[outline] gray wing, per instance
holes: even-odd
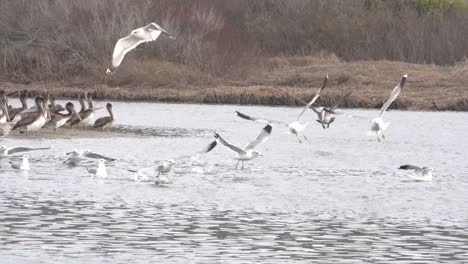
[[[418,167],[419,166],[409,165],[403,165],[399,167],[399,169],[408,170],[413,170],[417,172],[422,171],[422,168]]]
[[[112,59],[112,63],[113,67],[117,68],[121,63],[125,55],[141,43],[146,41],[131,34],[129,36],[119,39],[116,44],[113,52]]]
[[[85,151],[83,154],[83,156],[88,158],[95,159],[103,159],[107,161],[114,161],[117,159],[107,157],[100,154],[88,151]]]
[[[344,100],[351,95],[352,92],[348,92],[348,93],[339,98],[332,107],[326,110],[327,112],[334,113],[333,111],[342,103],[343,103]]]
[[[9,155],[17,153],[24,152],[40,150],[47,150],[51,148],[51,147],[40,148],[36,148],[20,147],[15,147],[7,150]]]
[[[275,123],[285,125],[287,126],[288,124],[285,123],[280,121],[272,120],[261,118],[249,116],[238,111],[235,111],[235,114],[239,117],[248,120],[257,122],[270,123]]]
[[[219,142],[233,151],[238,153],[240,154],[244,154],[245,152],[245,151],[229,143],[222,138],[219,134],[215,132],[214,135],[215,139],[218,140],[219,140]]]
[[[299,115],[297,119],[299,121],[301,120],[302,116],[307,109],[317,100],[320,95],[321,91],[325,88],[328,80],[328,75],[325,76],[323,83],[321,87],[316,93],[314,97],[312,99],[306,106]]]
[[[10,161],[11,162],[9,162],[12,169],[20,169],[20,165],[14,163]]]
[[[254,149],[257,146],[266,141],[269,137],[272,131],[272,126],[269,124],[263,128],[260,133],[255,140],[251,142],[247,145],[245,149],[246,151]]]
[[[92,174],[96,174],[97,173],[97,169],[93,168],[87,168],[88,173]]]
[[[106,125],[107,124],[112,121],[112,118],[108,116],[104,117],[102,117],[97,119],[95,122],[93,127],[96,128],[102,127]]]
[[[34,112],[24,117],[17,122],[13,128],[13,130],[27,125],[34,121],[40,114],[41,113]]]
[[[406,81],[407,77],[406,73],[402,78],[399,84],[396,86],[395,87],[392,92],[389,99],[385,102],[381,109],[380,113],[380,117],[383,117],[383,115],[388,108],[395,99],[397,98],[401,91]]]

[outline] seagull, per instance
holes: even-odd
[[[398,169],[409,170],[413,171],[414,175],[409,175],[407,176],[416,181],[432,181],[432,173],[434,170],[434,168],[428,167],[420,167],[412,165],[403,165],[399,167],[400,168]]]
[[[157,173],[159,174],[155,175],[156,179],[155,183],[158,184],[169,183],[170,181],[163,175],[169,173],[172,169],[173,166],[177,163],[176,160],[181,160],[189,158],[199,154],[204,154],[209,152],[215,148],[217,144],[217,140],[214,140],[201,150],[193,154],[180,156],[175,159],[169,159],[165,161],[161,164],[155,167],[147,168],[143,168],[139,170],[126,169],[131,172],[136,172],[135,179],[136,181],[140,181],[142,179],[146,179],[148,178],[146,174],[151,174],[153,175]]]
[[[89,167],[87,170],[88,172],[95,175],[99,178],[107,178],[107,172],[105,164],[105,160],[103,159],[99,159],[98,162],[98,166],[96,169],[92,168],[90,169]]]
[[[385,112],[391,104],[398,96],[403,88],[407,78],[407,74],[405,74],[400,81],[400,83],[396,86],[395,87],[392,92],[389,99],[385,102],[380,111],[380,116],[371,120],[372,125],[371,126],[371,131],[376,133],[379,142],[385,139],[383,132],[387,129],[390,124],[390,122],[386,122],[383,120],[383,116]]]
[[[114,116],[112,110],[112,105],[111,103],[107,103],[106,107],[108,111],[109,115],[109,116],[98,118],[94,123],[93,127],[96,128],[101,128],[103,129],[111,127],[114,121]]]
[[[107,157],[100,154],[88,151],[87,150],[83,151],[74,150],[74,151],[66,153],[67,158],[66,159],[61,165],[66,164],[72,166],[76,166],[80,162],[85,159],[89,158],[90,159],[103,159],[103,160],[111,162],[116,160],[117,159]]]
[[[244,167],[244,161],[251,160],[259,156],[263,155],[256,151],[254,151],[254,148],[266,141],[269,137],[272,131],[272,126],[268,123],[261,131],[255,140],[251,142],[243,149],[233,145],[224,140],[219,134],[215,132],[214,135],[215,139],[228,148],[237,153],[237,156],[235,157],[238,161],[235,167],[236,170],[238,166],[242,160],[242,170]]]
[[[106,74],[113,74],[117,68],[121,63],[127,53],[138,46],[140,44],[146,42],[155,41],[159,37],[161,33],[166,35],[172,39],[176,38],[170,34],[164,29],[156,23],[153,22],[145,26],[138,28],[134,30],[127,36],[118,40],[114,48],[112,59],[112,70],[107,68]]]
[[[253,121],[271,123],[275,123],[287,126],[290,133],[295,134],[299,142],[302,143],[301,137],[306,140],[308,140],[303,133],[303,130],[307,127],[308,123],[301,123],[302,116],[309,107],[317,100],[320,95],[321,91],[325,88],[328,80],[328,74],[324,79],[323,83],[321,87],[312,99],[301,112],[297,118],[297,120],[290,123],[286,123],[281,121],[272,120],[261,118],[249,116],[238,111],[235,111],[235,114],[241,118]]]
[[[11,162],[9,162],[12,169],[22,170],[25,171],[29,171],[30,169],[29,162],[28,160],[29,156],[27,155],[23,155],[22,158],[22,164],[20,165],[14,163],[10,161]]]
[[[0,149],[0,159],[9,157],[14,154],[17,153],[33,151],[42,150],[47,150],[51,148],[51,147],[38,148],[20,147],[13,147],[9,148],[5,146],[1,146]]]
[[[321,124],[323,129],[328,129],[331,123],[333,123],[336,118],[335,116],[337,113],[335,112],[337,107],[348,97],[350,96],[351,92],[349,92],[338,99],[335,103],[335,104],[330,107],[323,107],[315,108],[313,107],[311,108],[318,116],[317,122]]]

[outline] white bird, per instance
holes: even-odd
[[[29,162],[28,158],[30,157],[27,155],[23,155],[22,157],[22,161],[21,165],[16,164],[10,161],[10,165],[12,169],[16,169],[25,171],[29,171],[30,169]]]
[[[105,164],[105,160],[103,159],[99,159],[98,162],[98,166],[96,169],[92,168],[89,168],[86,170],[90,173],[95,175],[99,178],[107,178],[107,172]]]
[[[117,68],[121,63],[127,53],[138,46],[140,44],[146,42],[155,41],[160,35],[162,33],[166,35],[172,39],[176,38],[167,32],[167,31],[157,24],[153,22],[143,27],[138,28],[134,30],[127,36],[118,40],[115,46],[112,57],[112,65],[113,69],[107,69],[106,74],[113,74]]]
[[[371,131],[376,133],[378,141],[380,142],[381,140],[385,139],[383,132],[387,129],[390,124],[390,122],[386,122],[383,120],[383,116],[385,112],[394,100],[397,98],[401,91],[405,83],[407,78],[407,74],[405,74],[400,81],[400,83],[396,86],[395,87],[392,92],[389,99],[385,102],[380,111],[380,116],[371,120]]]
[[[432,173],[434,170],[434,168],[428,167],[420,167],[412,165],[403,165],[399,167],[399,169],[408,170],[414,171],[412,172],[415,174],[411,175],[411,174],[407,176],[416,181],[432,181]]]
[[[51,147],[38,148],[20,147],[11,147],[1,146],[0,149],[0,159],[9,157],[14,154],[17,153],[33,151],[42,150],[47,150],[51,148]]]
[[[237,153],[237,156],[235,157],[238,161],[235,167],[236,170],[238,166],[242,160],[242,170],[244,167],[244,161],[251,160],[259,156],[262,156],[262,154],[254,150],[254,148],[266,141],[269,137],[272,131],[272,126],[268,123],[261,131],[255,140],[251,142],[243,149],[229,143],[222,138],[218,133],[214,133],[215,139],[220,141],[223,145],[227,147],[231,150]]]
[[[79,151],[75,149],[76,150],[66,153],[66,158],[62,165],[64,164],[72,166],[76,166],[80,162],[84,160],[85,159],[102,159],[111,162],[116,160],[114,158],[110,158],[97,153],[91,152],[86,150],[82,151],[83,150]]]
[[[253,121],[279,124],[287,126],[289,132],[295,135],[300,143],[302,143],[301,137],[306,140],[308,140],[303,133],[303,130],[307,127],[308,123],[301,123],[302,117],[306,110],[317,100],[320,95],[321,91],[325,88],[328,78],[328,74],[324,79],[322,86],[317,92],[310,102],[304,108],[299,115],[296,120],[290,123],[286,123],[281,121],[272,120],[261,118],[249,116],[238,111],[235,111],[235,114],[241,118]]]

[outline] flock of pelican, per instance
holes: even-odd
[[[0,96],[0,136],[7,136],[11,130],[19,130],[26,133],[32,133],[44,127],[56,129],[63,127],[89,127],[105,129],[111,127],[114,121],[111,103],[106,105],[109,115],[95,120],[95,111],[100,108],[94,108],[91,96],[86,93],[78,98],[81,108],[78,113],[72,102],[68,102],[65,107],[55,104],[54,98],[49,96],[46,98],[39,96],[34,99],[35,106],[28,108],[26,101],[26,92],[19,92],[21,107],[15,108],[8,104],[8,100],[4,92]],[[335,119],[336,115],[343,114],[336,111],[339,105],[350,93],[346,94],[337,100],[335,104],[329,107],[323,106],[313,106],[325,88],[328,80],[328,74],[324,79],[322,85],[311,100],[307,102],[294,98],[304,103],[304,107],[295,120],[288,122],[258,117],[235,111],[236,116],[250,121],[266,123],[257,137],[244,148],[239,147],[227,141],[218,133],[214,132],[214,141],[210,142],[207,147],[195,154],[209,153],[219,143],[237,154],[234,159],[238,161],[235,167],[236,170],[241,162],[244,169],[244,162],[252,160],[263,155],[254,149],[267,140],[273,131],[273,124],[285,127],[289,133],[294,135],[301,144],[309,139],[303,133],[308,124],[301,119],[310,108],[317,116],[317,121],[324,129],[328,129]],[[105,73],[114,74],[128,52],[132,50],[142,43],[156,40],[162,34],[172,39],[176,39],[156,23],[151,23],[143,27],[135,29],[127,36],[118,40],[114,48],[112,59],[112,65]],[[384,133],[390,124],[383,119],[384,114],[403,89],[407,78],[406,73],[391,92],[390,96],[381,108],[379,116],[371,120],[370,131],[375,134],[379,142],[386,139]],[[98,164],[97,168],[88,169],[88,172],[102,178],[107,178],[105,162],[115,160],[89,151],[76,151],[67,153],[67,157],[63,164],[74,166],[84,159],[98,159]],[[164,175],[170,172],[177,159],[187,158],[192,154],[174,159],[170,159],[151,169],[156,179],[154,183],[163,184],[170,182]],[[433,168],[425,167],[421,168],[413,165],[403,165],[399,169],[415,171],[412,179],[420,181],[431,181]],[[16,153],[44,149],[23,148],[25,147],[12,148],[0,147],[0,158]],[[24,154],[22,164],[10,164],[13,169],[29,170],[28,156]],[[140,180],[139,176],[145,169],[136,170],[126,169],[132,172],[137,173],[135,179]]]

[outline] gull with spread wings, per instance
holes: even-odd
[[[407,79],[407,74],[404,74],[399,83],[393,90],[391,94],[389,99],[384,103],[380,111],[380,113],[379,117],[377,117],[371,120],[371,132],[375,132],[377,136],[378,141],[381,142],[380,141],[385,139],[383,132],[387,129],[390,124],[390,122],[386,122],[383,120],[383,116],[385,112],[389,107],[393,101],[397,98],[404,86]]]
[[[434,170],[434,168],[428,167],[420,167],[412,165],[403,165],[398,168],[404,170],[409,170],[413,172],[413,174],[408,175],[408,177],[416,181],[432,181],[432,173]]]
[[[302,139],[308,140],[303,133],[304,129],[307,127],[308,123],[301,123],[302,117],[306,110],[317,100],[320,95],[321,91],[325,88],[328,80],[328,74],[324,79],[323,83],[315,95],[312,99],[305,107],[300,113],[296,120],[290,123],[279,121],[266,119],[262,118],[254,117],[244,114],[238,111],[235,111],[235,114],[241,118],[253,121],[259,122],[274,123],[283,125],[287,126],[289,132],[295,135],[300,143],[302,143]]]
[[[251,160],[259,156],[263,156],[258,151],[254,151],[255,147],[256,147],[266,141],[269,137],[272,131],[272,126],[268,123],[261,131],[255,140],[251,142],[243,149],[229,143],[221,137],[218,133],[214,133],[215,140],[219,140],[219,142],[231,150],[237,153],[236,157],[235,157],[238,161],[235,167],[236,170],[240,162],[242,162],[242,170],[244,167],[244,161]]]
[[[14,154],[19,153],[32,151],[43,150],[47,150],[51,148],[51,147],[38,148],[20,147],[11,147],[1,146],[0,149],[0,159],[9,157]]]
[[[102,159],[109,162],[115,161],[117,159],[107,157],[97,153],[92,152],[87,150],[82,151],[84,150],[79,151],[75,149],[76,150],[66,153],[66,158],[62,165],[65,164],[71,166],[75,166],[82,161],[86,159]]]
[[[112,69],[107,69],[106,74],[113,74],[117,68],[121,63],[127,53],[137,47],[140,43],[155,41],[159,37],[161,33],[167,36],[172,39],[176,38],[170,34],[164,29],[156,23],[153,22],[145,26],[135,29],[127,36],[118,40],[115,46],[112,57]]]

